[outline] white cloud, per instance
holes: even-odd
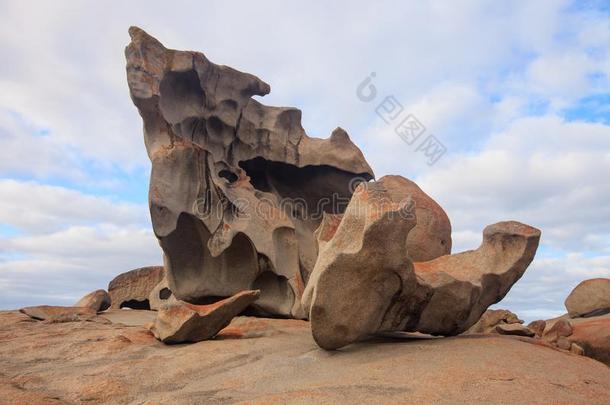
[[[115,202],[109,199],[85,194],[75,190],[31,182],[24,182],[8,179],[0,180],[0,222],[25,231],[30,234],[34,235],[56,230],[72,225],[110,224],[118,226],[126,226],[135,225],[146,226],[150,223],[148,211],[146,205],[121,202]]]
[[[129,227],[106,226],[98,227],[79,226],[44,235],[14,237],[4,241],[12,255],[4,257],[0,251],[0,308],[14,308],[28,305],[51,304],[71,305],[83,295],[97,288],[107,288],[108,282],[121,273],[141,266],[162,264],[161,251],[150,229]]]
[[[587,258],[578,253],[571,253],[559,258],[538,257],[526,272],[522,279],[517,283],[502,302],[496,305],[497,308],[510,308],[528,322],[537,319],[549,319],[566,313],[564,302],[571,290],[584,279],[598,277],[610,277],[610,255]]]

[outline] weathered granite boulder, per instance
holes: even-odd
[[[508,310],[501,309],[495,310],[487,309],[478,321],[464,333],[469,334],[497,333],[496,328],[498,325],[511,324],[522,324],[523,322],[517,315]]]
[[[522,274],[534,255],[539,237],[539,231],[525,225],[512,222],[497,224],[485,229],[483,244],[479,250],[452,256],[445,256],[428,263],[415,263],[415,272],[418,277],[417,294],[410,295],[409,261],[404,258],[404,252],[390,248],[401,244],[397,240],[404,240],[414,221],[406,217],[384,223],[384,215],[398,217],[399,208],[387,194],[382,181],[361,185],[340,224],[324,223],[318,234],[322,248],[316,269],[304,296],[304,307],[309,307],[314,337],[322,347],[335,348],[379,330],[413,330],[429,333],[452,335],[475,323],[487,307],[501,299]],[[355,301],[361,301],[363,305],[355,305]]]
[[[195,305],[182,302],[172,305],[160,307],[155,323],[151,330],[156,338],[167,344],[194,342],[210,339],[230,323],[233,318],[238,315],[259,298],[261,292],[249,290],[240,292],[229,298],[207,305]]]
[[[359,185],[339,224],[329,216],[316,233],[320,247],[319,257],[303,296],[303,307],[308,309],[314,338],[319,345],[326,349],[336,349],[376,332],[404,330],[439,335],[455,335],[463,332],[476,323],[487,308],[502,299],[516,281],[520,278],[535,255],[540,236],[539,230],[514,221],[502,222],[486,227],[483,233],[483,243],[477,250],[442,256],[427,262],[412,263],[404,244],[416,221],[412,207],[394,199],[382,180]]]
[[[583,281],[574,288],[565,301],[566,308],[570,317],[584,317],[602,315],[606,313],[610,313],[610,278],[596,278]]]
[[[109,284],[108,291],[111,301],[111,308],[117,308],[150,309],[149,296],[154,287],[158,285],[165,276],[165,271],[163,266],[151,266],[132,270],[121,274],[114,278]]]
[[[106,291],[102,289],[98,289],[86,295],[79,300],[74,306],[77,307],[87,307],[92,309],[98,312],[103,311],[109,308],[111,304],[111,299],[109,295]]]
[[[26,307],[19,310],[21,312],[36,320],[42,320],[60,322],[80,321],[93,319],[97,315],[97,311],[89,307],[75,307],[57,306],[42,305],[38,306]]]
[[[419,288],[406,247],[407,235],[417,222],[411,205],[393,201],[385,188],[384,181],[365,183],[358,186],[338,226],[329,216],[316,234],[319,239],[320,251],[317,262],[303,296],[303,307],[308,309],[313,336],[317,344],[326,349],[336,349],[379,331],[403,329],[398,325],[394,325],[396,320],[400,323],[411,316],[409,309],[417,311],[430,292]]]
[[[226,297],[247,289],[260,289],[261,296],[254,306],[259,313],[277,316],[305,317],[299,301],[317,257],[317,246],[313,234],[325,213],[343,213],[356,184],[373,178],[373,173],[360,151],[342,128],[336,128],[328,139],[309,138],[301,125],[301,111],[295,108],[266,106],[251,97],[270,93],[270,86],[255,76],[210,62],[203,53],[171,50],[139,28],[133,27],[129,30],[132,41],[126,48],[127,76],[131,97],[143,120],[145,142],[152,165],[149,198],[153,227],[164,253],[169,287],[177,299],[195,303],[211,297]]]

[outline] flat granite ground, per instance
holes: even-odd
[[[524,341],[528,339],[500,336],[465,336],[433,339],[385,337],[349,346],[339,351],[327,352],[318,348],[311,336],[307,321],[239,317],[214,340],[191,344],[167,346],[155,340],[143,325],[155,318],[153,312],[124,310],[106,313],[97,321],[58,323],[35,321],[16,311],[0,311],[0,403],[17,404],[109,403],[115,404],[290,403],[498,403],[561,403],[610,404],[610,368],[594,360]]]

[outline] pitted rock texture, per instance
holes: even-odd
[[[245,289],[260,289],[261,296],[254,306],[259,314],[292,317],[305,317],[299,301],[317,257],[317,246],[313,233],[322,220],[323,213],[336,214],[343,212],[356,184],[373,178],[373,173],[360,151],[342,128],[336,128],[328,139],[309,138],[301,125],[301,111],[295,108],[266,106],[251,98],[269,93],[270,86],[255,76],[210,62],[203,53],[171,50],[139,28],[133,27],[129,30],[132,40],[126,49],[127,77],[131,96],[144,122],[145,145],[152,164],[149,198],[153,227],[164,253],[169,287],[177,299],[197,303],[212,297],[227,297]]]
[[[477,250],[442,256],[430,261],[413,263],[405,247],[409,232],[415,227],[416,219],[411,206],[397,201],[384,182],[393,180],[384,178],[376,182],[365,183],[358,186],[338,226],[332,217],[325,218],[317,234],[320,247],[319,257],[303,297],[303,306],[308,310],[314,339],[324,349],[336,349],[377,332],[390,331],[415,331],[436,335],[455,335],[463,332],[476,323],[487,308],[502,299],[513,285],[523,274],[535,255],[540,236],[539,230],[517,222],[502,222],[486,227],[483,233],[483,243]]]
[[[86,295],[79,300],[74,306],[77,307],[87,307],[92,309],[98,312],[103,311],[109,308],[111,304],[111,299],[109,295],[106,291],[102,289],[98,289]]]
[[[111,301],[111,308],[117,308],[150,309],[149,296],[154,287],[161,282],[165,275],[165,271],[163,266],[150,266],[136,269],[123,273],[114,278],[109,284],[108,291]]]
[[[584,317],[602,315],[610,312],[610,278],[596,278],[583,281],[576,286],[565,300],[565,305],[570,317]]]
[[[182,302],[160,307],[154,325],[151,330],[156,337],[163,342],[170,344],[174,343],[197,342],[209,339],[213,337],[230,323],[232,319],[238,315],[259,298],[260,291],[241,291],[231,297],[209,305],[195,305]]]
[[[168,281],[166,276],[151,291],[148,298],[149,304],[151,310],[159,310],[163,306],[172,305],[181,301],[177,300],[170,288]]]

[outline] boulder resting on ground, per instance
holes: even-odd
[[[412,262],[405,247],[405,241],[416,223],[415,215],[403,202],[395,201],[385,186],[385,178],[379,181],[359,184],[338,226],[330,222],[322,224],[322,228],[317,234],[320,250],[319,257],[303,297],[303,307],[308,309],[314,338],[319,345],[326,349],[336,349],[375,333],[387,331],[414,331],[437,335],[455,335],[463,332],[476,323],[487,308],[502,299],[516,281],[520,278],[535,255],[541,232],[532,227],[514,221],[502,222],[486,227],[483,233],[483,243],[477,250],[439,257],[427,262]]]
[[[102,289],[98,289],[86,295],[79,300],[74,306],[77,307],[87,307],[99,312],[103,311],[109,308],[111,304],[111,299],[109,295],[106,291]]]
[[[233,318],[238,315],[259,298],[261,292],[248,290],[240,292],[229,298],[207,305],[195,305],[182,302],[175,304],[160,307],[154,325],[151,330],[155,337],[165,343],[172,344],[190,342],[197,342],[210,339],[230,323]]]
[[[584,317],[602,315],[606,313],[610,313],[610,278],[596,278],[583,281],[576,286],[565,300],[565,306],[568,311],[569,316],[573,318],[580,317]]]

